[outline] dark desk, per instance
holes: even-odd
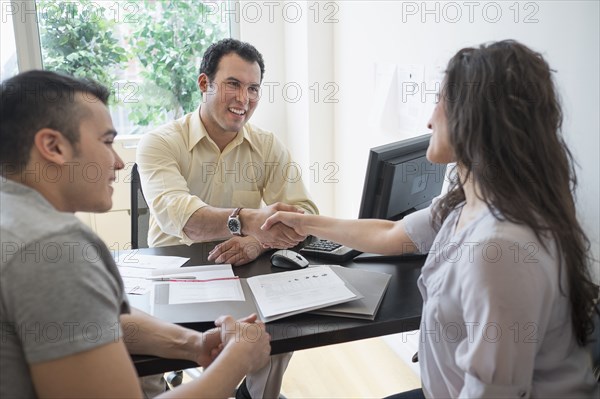
[[[272,354],[276,354],[346,342],[414,330],[418,329],[421,317],[422,299],[416,283],[423,260],[413,260],[394,263],[360,263],[348,262],[343,265],[352,268],[360,268],[392,274],[392,278],[377,315],[375,321],[307,314],[298,315],[267,323],[267,330],[272,336]],[[139,249],[140,253],[147,254],[179,256],[192,258],[186,265],[198,265],[207,264],[208,252],[215,246],[214,242],[189,246],[180,246],[146,249]],[[197,366],[193,362],[165,359],[147,356],[133,356],[134,363],[140,376]],[[243,278],[280,271],[270,266],[270,251],[253,262],[233,269],[236,275]],[[200,331],[204,331],[215,326],[211,323],[185,323],[184,326]],[[327,263],[308,259],[313,263]]]

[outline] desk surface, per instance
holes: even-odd
[[[421,315],[422,299],[416,283],[423,260],[408,260],[394,263],[362,263],[346,262],[343,266],[371,270],[391,274],[392,278],[374,321],[308,314],[302,314],[267,323],[267,330],[272,336],[272,354],[276,354],[369,338],[418,329]],[[189,257],[190,261],[185,265],[197,265],[208,264],[208,253],[216,243],[201,243],[190,246],[177,246],[157,248],[139,249],[140,253]],[[187,361],[163,359],[149,356],[133,356],[133,361],[140,376],[197,366],[193,363]],[[234,273],[243,278],[280,271],[271,267],[268,252],[249,264],[234,268]],[[213,323],[187,323],[182,325],[202,332],[213,327]],[[309,258],[312,263],[328,263]]]

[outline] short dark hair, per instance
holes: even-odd
[[[77,93],[83,94],[83,101],[94,102],[98,100],[107,105],[110,93],[107,88],[93,81],[74,78],[70,76],[48,71],[34,70],[19,74],[2,82],[0,86],[0,140],[2,144],[0,151],[0,163],[2,167],[2,174],[5,174],[5,168],[22,168],[28,163],[30,151],[33,145],[35,133],[44,128],[49,128],[59,131],[73,144],[77,144],[79,140],[79,124],[86,111],[76,97]]]
[[[260,68],[262,81],[265,72],[264,61],[262,55],[255,47],[248,43],[230,38],[223,39],[209,46],[203,56],[199,72],[207,75],[210,81],[214,80],[218,67],[218,65],[222,57],[231,53],[235,53],[236,54],[245,60],[252,63],[257,62]]]

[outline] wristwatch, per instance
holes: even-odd
[[[241,236],[243,236],[242,231],[242,226],[241,221],[239,217],[239,214],[242,209],[241,207],[235,209],[228,219],[227,226],[232,235]]]

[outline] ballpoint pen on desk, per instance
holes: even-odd
[[[195,283],[208,282],[218,281],[231,280],[239,280],[239,276],[235,276],[231,277],[214,278],[208,279],[190,279],[172,278],[166,281],[173,282],[191,282]]]
[[[145,279],[153,281],[161,281],[180,280],[193,280],[197,277],[193,276],[162,276],[160,277],[146,277]]]
[[[164,277],[148,278],[153,281],[174,282],[210,282],[214,281],[235,280],[239,280],[239,277],[235,276],[231,277],[227,277],[207,279],[197,279],[194,276],[190,277],[187,276],[181,277],[170,276],[172,277]]]

